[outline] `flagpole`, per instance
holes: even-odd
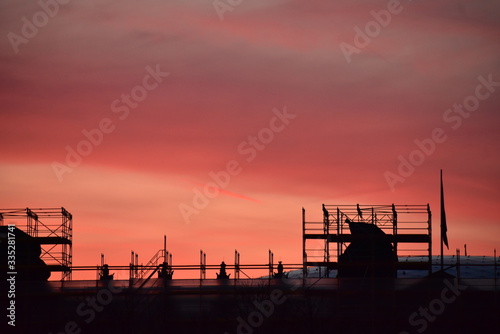
[[[443,251],[444,253],[443,244],[443,228],[442,224],[443,216],[443,212],[441,208],[441,214],[440,218],[441,222],[439,231],[440,230],[441,231],[439,244],[441,249],[441,270],[444,270],[444,266]],[[443,171],[441,168],[439,175],[439,181],[441,186],[440,190],[441,206],[442,209],[443,205]]]
[[[441,263],[441,270],[444,270],[444,260],[443,255],[444,251],[443,246],[443,232],[441,228],[441,234],[440,247]]]
[[[447,235],[447,228],[445,208],[444,201],[443,178],[443,172],[441,168],[440,173],[440,190],[441,217],[440,227],[441,233],[440,243],[441,259],[441,270],[445,269],[444,268],[444,244],[449,250],[449,247]]]

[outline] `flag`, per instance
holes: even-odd
[[[442,171],[441,169],[440,176],[440,190],[441,196],[440,200],[441,204],[441,242],[443,242],[446,246],[448,250],[449,248],[447,234],[447,227],[445,210],[444,201],[444,195],[443,184]]]

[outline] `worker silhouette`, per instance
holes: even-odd
[[[217,279],[229,279],[230,273],[229,276],[226,272],[226,265],[224,261],[223,260],[220,266],[220,273],[216,273],[217,277]]]
[[[284,273],[284,267],[281,260],[280,262],[279,260],[277,268],[278,272],[274,274],[274,278],[280,278],[287,277],[287,274]]]
[[[163,262],[161,266],[161,270],[158,272],[159,278],[162,278],[170,280],[172,278],[174,271],[173,271],[171,266],[166,262]]]
[[[107,264],[104,264],[101,269],[100,278],[100,280],[113,280],[114,276],[114,274],[110,274],[109,272],[109,268]]]

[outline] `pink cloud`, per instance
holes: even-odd
[[[239,246],[248,261],[266,261],[266,247],[272,247],[289,262],[300,262],[300,207],[306,206],[313,216],[323,202],[429,204],[438,216],[437,174],[440,168],[446,171],[450,240],[455,248],[467,242],[469,247],[485,254],[498,245],[490,237],[496,230],[493,208],[498,201],[498,134],[500,93],[496,91],[455,131],[442,119],[445,111],[475,92],[479,74],[500,81],[498,66],[498,5],[487,3],[404,3],[404,10],[348,64],[340,51],[339,42],[353,43],[355,25],[363,27],[372,17],[369,11],[383,9],[381,2],[339,3],[280,1],[242,4],[220,21],[210,2],[136,4],[132,2],[104,4],[90,2],[69,4],[15,55],[7,38],[0,40],[1,108],[0,117],[2,165],[0,198],[6,206],[66,206],[78,219],[75,231],[75,262],[93,265],[101,250],[109,254],[109,261],[127,263],[131,247],[145,255],[153,253],[165,232],[179,261],[196,262],[199,248],[206,248],[214,262],[231,256],[233,249]],[[210,182],[209,172],[221,170],[230,159],[240,162],[243,168],[189,227],[184,224],[177,205],[192,200],[192,185],[182,181]],[[383,176],[385,171],[397,172],[400,155],[407,158],[417,147],[414,141],[427,139],[435,128],[442,127],[448,137],[393,193]],[[85,137],[81,131],[97,128],[103,118],[111,119],[115,128],[60,184],[51,166],[54,161],[65,163],[68,145],[75,149]],[[111,109],[111,103],[142,83],[146,67],[158,64],[171,74],[122,120]],[[248,163],[237,146],[269,125],[273,109],[286,107],[298,116]],[[0,34],[20,30],[21,18],[37,10],[36,3],[18,2],[0,13]],[[92,234],[102,225],[111,237],[108,245]],[[137,232],[137,225],[146,222],[149,228]]]

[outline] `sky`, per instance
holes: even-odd
[[[0,208],[63,207],[73,214],[73,265],[97,265],[103,252],[109,265],[128,265],[132,249],[144,264],[163,244],[163,235],[167,235],[167,248],[173,255],[174,264],[198,264],[200,248],[206,252],[208,264],[233,263],[234,249],[241,253],[241,263],[267,263],[269,248],[278,261],[301,264],[301,210],[305,207],[308,220],[322,220],[321,205],[428,204],[433,212],[433,253],[439,253],[439,170],[443,169],[450,250],[444,252],[451,255],[465,244],[470,255],[492,255],[499,246],[500,222],[496,208],[500,200],[499,150],[500,100],[500,3],[485,0],[397,1],[199,0],[91,1],[71,0],[4,0],[0,5]]]

